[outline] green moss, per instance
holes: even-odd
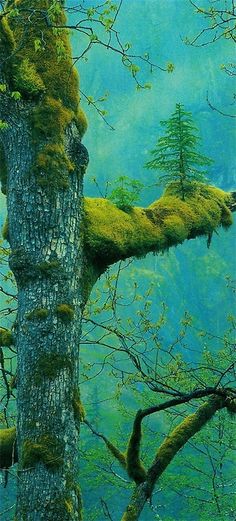
[[[169,216],[164,219],[164,233],[166,238],[167,238],[169,245],[174,245],[180,243],[184,241],[186,237],[186,228],[184,223],[180,216],[171,215],[173,216]]]
[[[86,117],[79,105],[79,83],[77,71],[73,66],[71,49],[68,31],[61,27],[67,22],[63,9],[59,9],[54,13],[52,22],[53,28],[46,24],[44,17],[39,18],[37,12],[32,12],[29,22],[28,12],[33,6],[28,0],[15,0],[11,6],[20,8],[19,15],[13,17],[5,16],[4,28],[2,28],[3,38],[11,40],[11,45],[16,42],[15,50],[7,64],[7,70],[10,87],[20,92],[23,98],[35,100],[35,105],[31,114],[31,119],[33,142],[38,148],[33,167],[34,172],[40,185],[52,195],[59,189],[66,189],[69,185],[68,174],[73,168],[66,151],[65,144],[65,130],[73,121],[77,127],[80,137],[84,134],[87,127]],[[49,0],[38,0],[37,9],[47,11],[51,5]],[[52,9],[48,15],[52,17]]]
[[[2,145],[0,143],[0,175],[1,189],[3,194],[6,194],[7,188],[7,167],[6,163],[4,150]]]
[[[37,308],[32,311],[26,314],[26,319],[31,321],[38,320],[42,320],[46,319],[49,315],[49,310],[45,308]]]
[[[7,217],[2,228],[2,233],[3,239],[9,242],[9,230],[8,219]]]
[[[14,339],[12,334],[11,331],[10,331],[6,329],[0,328],[0,346],[8,347],[13,345],[14,343]]]
[[[63,452],[64,448],[63,444],[57,437],[50,434],[46,434],[39,437],[35,440],[31,440],[27,439],[23,442],[22,453],[22,468],[29,468],[34,467],[38,463],[42,463],[49,469],[53,471],[59,468],[63,463]]]
[[[105,442],[108,448],[111,453],[119,462],[122,467],[126,470],[127,470],[127,462],[125,454],[123,453],[106,438],[104,437]]]
[[[122,517],[122,520],[120,521],[137,521],[139,515],[138,508],[132,505],[127,507],[127,510]]]
[[[35,366],[34,379],[36,384],[42,383],[44,379],[54,380],[55,378],[59,376],[60,372],[66,369],[72,372],[72,364],[68,357],[68,356],[60,354],[56,352],[52,352],[48,354],[40,357],[39,357],[37,361]]]
[[[79,421],[79,422],[83,422],[85,418],[86,415],[85,410],[80,397],[80,392],[78,388],[75,388],[73,394],[73,398],[72,402],[74,413],[75,419]]]
[[[129,441],[126,458],[128,475],[135,481],[135,483],[139,484],[145,481],[147,477],[147,474],[145,469],[141,462],[140,457],[140,449],[142,434],[141,425],[142,417],[138,412],[135,419],[132,433]]]
[[[43,187],[47,187],[51,189],[65,189],[69,187],[69,179],[68,175],[74,168],[72,164],[65,153],[64,147],[56,144],[45,145],[42,151],[37,156],[35,166],[35,170],[38,180],[39,185]]]
[[[38,264],[37,265],[38,270],[45,276],[47,277],[52,275],[53,273],[59,269],[60,265],[59,261],[55,260],[51,261],[45,261]]]
[[[35,280],[38,274],[36,267],[32,262],[30,257],[28,253],[21,247],[13,249],[9,257],[9,264],[11,269],[14,273],[18,283],[21,287],[28,283],[31,280]]]
[[[102,272],[109,265],[121,259],[133,256],[142,256],[151,251],[163,251],[172,246],[200,235],[208,236],[219,226],[227,227],[232,223],[231,216],[227,206],[229,196],[223,191],[213,187],[195,183],[194,190],[189,192],[184,201],[177,197],[174,191],[170,185],[161,198],[146,209],[134,208],[128,213],[122,211],[106,199],[85,199],[84,212],[85,245],[88,257]]]
[[[7,16],[5,16],[1,18],[0,23],[0,50],[1,56],[10,56],[13,51],[14,51],[15,47],[15,41],[13,33],[8,22]],[[4,62],[3,65],[4,72],[6,73],[7,69],[7,62]]]
[[[29,61],[29,58],[24,58],[22,62],[15,66],[15,73],[13,70],[13,86],[15,91],[19,91],[24,97],[33,97],[40,94],[45,91],[45,86],[41,78],[37,72],[34,64]]]
[[[0,467],[2,468],[6,468],[10,467],[13,463],[17,462],[16,438],[16,429],[17,428],[13,427],[12,428],[2,429],[0,429]]]
[[[187,416],[167,437],[158,450],[153,468],[156,480],[160,476],[179,450],[184,446],[189,439],[202,429],[202,428],[213,416],[217,410],[225,406],[225,403],[223,398],[219,396],[213,396],[206,402],[197,409],[196,413]],[[152,469],[149,473],[149,476],[152,477]]]
[[[86,130],[87,130],[88,124],[87,118],[84,112],[81,107],[79,107],[75,121],[77,128],[81,137],[85,134]]]
[[[73,320],[74,316],[74,309],[71,305],[64,303],[60,303],[62,304],[57,305],[56,311],[58,316],[63,322],[67,323]]]

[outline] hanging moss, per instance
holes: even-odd
[[[16,430],[15,426],[10,428],[0,430],[0,467],[1,469],[10,467],[13,464],[17,462],[17,458],[16,435]]]
[[[35,365],[34,380],[36,384],[41,384],[45,378],[50,380],[54,380],[55,378],[59,376],[60,372],[66,369],[72,372],[72,364],[68,357],[68,356],[60,354],[56,352],[52,352],[46,355],[39,357]]]
[[[11,331],[8,330],[3,328],[0,328],[0,346],[8,347],[13,345],[14,343],[14,339],[12,334]]]
[[[9,242],[9,230],[8,219],[7,217],[2,228],[2,233],[3,239]]]
[[[86,415],[85,410],[80,397],[80,392],[78,388],[75,388],[73,394],[73,398],[72,402],[74,413],[75,419],[79,421],[79,422],[83,422],[85,418]]]
[[[30,321],[41,320],[42,320],[46,319],[49,315],[49,310],[45,308],[37,308],[26,314],[26,319]]]
[[[44,464],[49,470],[55,470],[59,468],[63,463],[63,456],[64,446],[61,440],[60,441],[57,437],[50,434],[46,434],[39,437],[35,440],[31,440],[27,439],[23,442],[22,453],[22,467],[25,468],[35,467],[36,464],[40,462]]]
[[[57,306],[56,311],[58,316],[63,322],[67,323],[73,320],[74,318],[74,308],[70,305],[66,303],[62,303]]]

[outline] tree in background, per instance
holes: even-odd
[[[191,187],[193,182],[206,182],[206,173],[201,167],[212,164],[212,160],[201,154],[197,151],[196,147],[199,141],[197,129],[193,122],[191,113],[184,110],[184,106],[180,104],[176,104],[176,109],[169,119],[160,123],[165,128],[166,132],[164,136],[159,138],[155,149],[150,152],[155,158],[145,164],[148,169],[159,170],[165,172],[160,177],[160,182],[166,186],[174,182],[183,200]]]
[[[78,484],[78,445],[80,421],[84,416],[79,393],[79,349],[82,313],[92,287],[108,267],[119,260],[134,256],[141,256],[151,251],[165,251],[172,246],[199,235],[207,235],[219,226],[230,226],[232,221],[230,212],[231,204],[229,194],[211,187],[199,188],[195,196],[186,203],[176,196],[164,196],[146,209],[135,208],[127,215],[109,201],[101,199],[83,199],[83,177],[88,161],[86,150],[81,141],[87,126],[86,118],[80,106],[78,75],[73,65],[63,1],[38,0],[36,9],[33,0],[12,0],[4,3],[0,19],[1,143],[1,176],[2,190],[7,195],[8,224],[5,232],[11,248],[10,267],[15,276],[18,292],[17,318],[11,331],[1,330],[0,341],[4,349],[14,345],[17,352],[17,430],[10,424],[0,431],[1,463],[4,468],[9,467],[18,459],[18,489],[16,513],[16,521],[57,520],[69,521],[81,519],[82,513],[80,490]],[[143,416],[139,414],[127,457],[123,461],[138,486],[135,496],[139,504],[131,506],[124,515],[125,520],[137,518],[150,495],[160,472],[159,462],[155,460],[148,475],[142,470],[139,460],[140,429]],[[183,423],[181,441],[174,436],[172,451],[161,455],[163,471],[185,441],[201,428],[219,408],[233,408],[228,389],[214,388],[200,392],[201,397],[212,395],[211,399],[187,425]],[[108,39],[113,36],[116,16],[106,24]],[[174,399],[183,402],[182,391],[174,392]],[[99,40],[89,31],[90,43]],[[121,48],[122,58],[126,59],[126,50]],[[86,11],[86,22],[92,14]],[[114,4],[105,1],[105,7]]]

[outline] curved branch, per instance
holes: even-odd
[[[235,398],[232,398],[229,392],[229,396],[213,396],[205,403],[199,407],[195,413],[190,415],[181,422],[164,441],[158,450],[154,461],[147,473],[147,477],[146,481],[138,485],[135,489],[130,502],[122,518],[122,521],[137,521],[144,507],[146,502],[150,497],[157,481],[179,450],[198,432],[202,429],[209,420],[213,417],[217,410],[227,407],[229,411],[236,412],[236,403]]]
[[[235,193],[228,194],[217,188],[200,184],[195,184],[191,193],[182,201],[176,194],[176,185],[169,186],[162,197],[146,208],[131,207],[127,212],[123,211],[106,199],[96,198],[85,198],[85,245],[88,258],[102,274],[109,265],[132,256],[143,256],[150,252],[162,252],[173,246],[201,235],[210,236],[219,225],[228,228],[232,223],[232,218],[230,210],[234,211],[236,207],[235,200]]]

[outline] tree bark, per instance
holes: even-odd
[[[74,75],[69,79],[71,56],[61,61],[59,68],[61,76],[52,77],[57,72],[56,41],[57,36],[46,26],[45,17],[40,18],[40,8],[49,7],[53,2],[40,1],[38,14],[28,17],[27,11],[32,2],[23,0],[16,5],[22,10],[22,18],[9,22],[6,16],[0,32],[6,38],[19,37],[18,50],[8,56],[10,66],[3,68],[1,81],[6,85],[1,107],[1,118],[8,124],[1,136],[1,140],[7,177],[4,188],[7,194],[8,233],[11,249],[10,266],[15,276],[18,290],[18,311],[14,331],[18,362],[17,399],[18,486],[16,516],[17,521],[36,521],[81,520],[81,502],[78,484],[78,432],[80,408],[78,386],[78,354],[83,304],[82,277],[83,266],[82,249],[82,187],[84,167],[79,164],[78,154],[81,149],[80,138],[76,116],[78,93],[77,86],[73,110],[71,99],[63,100],[59,97],[64,68],[68,67],[65,89],[76,88],[76,81]],[[51,65],[46,74],[42,63],[46,58],[42,50],[40,60],[31,49],[40,31],[44,34],[46,44],[50,45],[55,68]],[[25,60],[22,50],[27,57],[27,51],[32,51],[32,61],[26,64],[31,73],[25,87],[25,76],[19,76]],[[11,95],[12,84],[17,76],[22,99],[16,102]]]

